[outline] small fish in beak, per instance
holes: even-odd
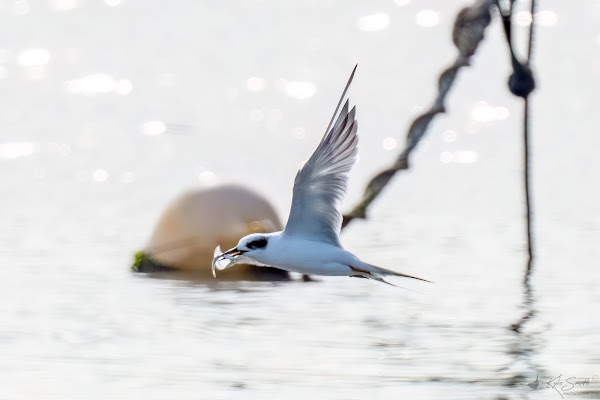
[[[212,274],[216,279],[216,269],[223,270],[228,268],[232,266],[237,262],[239,257],[245,252],[240,250],[235,247],[225,252],[221,253],[220,246],[216,246],[214,253],[214,257],[212,261]],[[225,260],[230,260],[225,266],[221,263]]]

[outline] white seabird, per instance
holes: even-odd
[[[213,275],[216,276],[216,269],[222,270],[230,267],[239,262],[263,266],[272,266],[294,272],[313,275],[346,276],[372,279],[391,284],[382,278],[389,275],[423,280],[427,280],[378,267],[362,261],[342,247],[338,236],[341,230],[342,218],[339,207],[346,193],[349,172],[356,160],[358,143],[356,113],[355,106],[348,112],[349,104],[347,99],[338,115],[338,112],[353,78],[357,66],[355,66],[335,110],[334,114],[319,145],[310,158],[298,172],[294,184],[292,205],[285,230],[272,233],[254,233],[241,238],[235,247],[221,254],[220,246],[216,248],[212,264]]]

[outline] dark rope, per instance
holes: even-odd
[[[495,4],[495,0],[478,0],[472,5],[464,8],[457,14],[452,33],[452,39],[459,52],[455,62],[441,73],[438,82],[438,94],[430,109],[417,117],[410,126],[407,134],[405,147],[391,166],[378,173],[368,184],[360,201],[351,211],[343,216],[342,228],[355,218],[365,219],[368,208],[398,171],[409,169],[409,157],[425,134],[430,123],[436,115],[445,112],[445,99],[454,82],[459,70],[463,67],[469,66],[470,60],[484,36],[485,31],[491,20],[490,7]]]

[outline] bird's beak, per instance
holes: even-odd
[[[216,279],[216,269],[223,270],[228,268],[232,266],[236,263],[238,259],[245,251],[239,250],[235,247],[225,252],[221,253],[220,246],[216,246],[214,254],[214,257],[212,261],[212,274]],[[229,260],[229,263],[225,265],[219,263],[224,260]]]

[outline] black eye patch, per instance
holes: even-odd
[[[264,248],[267,246],[267,239],[261,238],[263,239],[258,239],[248,243],[247,246],[249,249],[253,249]]]

